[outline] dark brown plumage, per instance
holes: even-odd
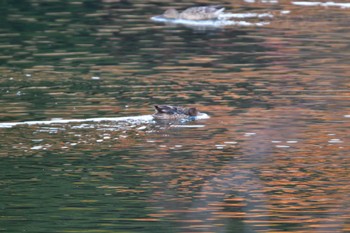
[[[154,107],[156,111],[153,115],[154,118],[157,119],[181,119],[190,117],[194,117],[198,115],[198,112],[196,108],[187,108],[178,106],[162,105],[154,105]]]

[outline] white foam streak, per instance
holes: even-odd
[[[11,128],[15,126],[22,125],[29,125],[27,126],[36,125],[41,125],[62,124],[77,123],[92,122],[96,123],[105,122],[117,122],[140,123],[148,123],[154,120],[152,115],[143,115],[141,116],[119,117],[96,118],[78,119],[61,119],[57,118],[49,120],[39,121],[34,121],[14,122],[10,122],[0,123],[0,128]],[[206,119],[211,118],[205,113],[200,113],[199,115],[195,117],[195,120]],[[87,124],[83,124],[79,126],[74,126],[78,128],[80,128],[78,127],[85,128],[92,125]]]
[[[204,125],[172,125],[169,127],[180,128],[201,128],[206,126]]]
[[[273,18],[273,15],[268,13],[264,13],[260,14],[256,13],[222,13],[221,15],[220,13],[219,19],[237,18],[269,18]]]
[[[152,115],[143,115],[141,116],[121,117],[100,118],[75,119],[55,119],[43,121],[32,121],[16,122],[0,123],[0,128],[11,128],[18,125],[42,125],[61,124],[76,123],[91,122],[95,122],[95,123],[107,121],[114,122],[120,122],[124,121],[131,122],[147,122],[153,120],[153,119]]]
[[[263,26],[269,24],[269,22],[264,22],[252,23],[245,21],[239,21],[227,20],[227,18],[234,18],[232,17],[241,18],[248,18],[243,15],[245,15],[251,17],[256,17],[257,17],[257,13],[253,16],[255,14],[223,14],[221,18],[221,15],[219,20],[196,20],[174,19],[168,19],[162,16],[155,16],[151,17],[151,20],[157,22],[176,24],[180,24],[185,25],[197,27],[214,27],[212,28],[218,27],[216,28],[227,26]]]

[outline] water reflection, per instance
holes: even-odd
[[[7,232],[51,232],[54,226],[56,231],[143,232],[349,232],[349,126],[349,55],[348,9],[336,4],[327,8],[320,4],[309,6],[286,2],[266,1],[250,1],[226,3],[232,14],[272,14],[272,18],[266,17],[270,24],[259,27],[232,26],[221,30],[197,32],[183,26],[173,27],[152,22],[149,18],[169,7],[174,2],[84,1],[52,1],[48,3],[29,0],[1,3],[0,14],[2,25],[0,36],[0,92],[1,122],[47,121],[54,119],[114,118],[150,115],[154,104],[194,105],[212,118],[178,124],[119,122],[68,122],[64,124],[38,125],[15,125],[11,128],[0,128],[1,210],[0,228]],[[178,2],[176,8],[189,8],[189,3]],[[262,20],[252,17],[253,23]]]

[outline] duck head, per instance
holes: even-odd
[[[187,110],[187,114],[190,116],[197,116],[198,114],[198,110],[195,108],[188,108]]]
[[[179,17],[179,13],[176,9],[172,8],[168,9],[163,13],[163,15],[165,18],[175,19]]]

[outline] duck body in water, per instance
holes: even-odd
[[[184,119],[194,117],[198,115],[199,113],[197,109],[192,107],[193,108],[187,108],[178,106],[162,105],[155,105],[154,107],[156,111],[153,115],[154,118],[160,120],[173,120]]]
[[[218,6],[201,6],[199,7],[191,7],[179,13],[176,9],[172,8],[169,9],[164,12],[163,17],[170,19],[175,19],[196,20],[214,20],[218,18],[221,13],[226,9]]]

